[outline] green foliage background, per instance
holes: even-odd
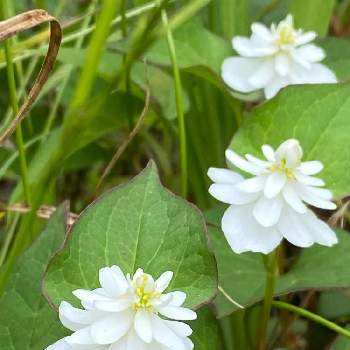
[[[344,0],[184,0],[162,1],[168,17],[169,28],[164,25],[157,1],[132,0],[80,1],[48,0],[26,1],[2,0],[8,7],[7,17],[33,8],[44,8],[60,20],[64,29],[64,38],[55,68],[29,115],[22,124],[32,210],[25,214],[5,210],[1,217],[0,246],[0,349],[41,349],[66,334],[58,322],[56,313],[42,296],[41,285],[44,274],[43,291],[50,302],[56,305],[63,299],[73,301],[71,291],[77,287],[95,288],[98,268],[105,265],[118,264],[128,273],[140,266],[147,267],[155,276],[168,269],[176,271],[174,282],[169,288],[185,290],[188,295],[187,305],[198,309],[204,304],[211,304],[199,310],[199,320],[193,324],[196,349],[253,350],[265,280],[265,271],[260,254],[236,255],[229,249],[220,229],[220,217],[223,211],[206,192],[210,182],[206,174],[210,166],[225,167],[224,152],[228,146],[243,154],[249,152],[260,156],[260,146],[266,142],[274,146],[291,136],[299,139],[305,152],[305,159],[322,161],[326,166],[321,175],[342,206],[350,192],[350,155],[348,151],[350,105],[349,98],[350,59],[349,30],[350,1]],[[260,21],[269,24],[283,19],[287,13],[293,13],[297,26],[318,32],[318,44],[325,49],[328,58],[323,62],[333,69],[341,83],[336,85],[293,86],[286,88],[270,101],[258,104],[251,102],[261,97],[259,93],[244,95],[229,91],[220,78],[221,61],[234,54],[230,41],[234,35],[249,35],[251,22]],[[348,324],[350,307],[333,307],[334,300],[341,298],[347,306],[350,287],[348,213],[346,207],[342,213],[343,229],[336,228],[340,243],[332,248],[315,247],[291,253],[287,273],[278,279],[276,294],[298,305],[307,291],[315,291],[312,310],[343,325]],[[47,35],[43,26],[11,39],[18,99],[22,102],[39,69],[47,48]],[[25,202],[15,141],[11,140],[0,148],[0,200],[5,208]],[[347,349],[350,341],[321,331],[300,318],[290,328],[291,337],[274,342],[291,349]],[[161,184],[175,193],[181,194],[182,166],[179,145],[183,136],[178,126],[179,112],[184,114],[186,138],[188,200],[207,213],[208,233],[200,210],[166,190]],[[4,48],[0,46],[0,131],[4,131],[12,117],[6,71],[7,65]],[[118,148],[128,139],[144,108],[147,90],[150,94],[150,102],[140,128],[100,186],[101,175]],[[58,205],[69,198],[71,212],[83,213],[71,230],[64,246],[66,205]],[[41,205],[59,207],[48,223],[35,214]],[[288,322],[288,316],[276,312],[271,322],[272,335],[281,333],[275,316],[282,315],[282,331]],[[169,52],[169,33],[174,37],[175,61]],[[150,158],[156,162],[135,178],[146,166]],[[180,72],[181,90],[173,74]],[[232,300],[247,308],[240,312]]]

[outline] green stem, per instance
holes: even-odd
[[[272,301],[272,306],[276,307],[277,308],[287,310],[293,313],[297,314],[313,321],[324,326],[325,327],[330,329],[339,334],[347,337],[350,338],[350,331],[320,316],[309,311],[291,304],[285,302],[279,301]]]
[[[121,9],[121,26],[124,39],[127,35],[127,19],[126,15],[127,11],[127,0],[122,0]]]
[[[70,66],[66,75],[59,88],[51,109],[43,132],[42,144],[46,140],[50,132],[60,104],[65,90],[70,80],[71,76],[74,66]],[[87,15],[82,24],[81,28],[84,30],[88,27],[91,21],[92,15],[89,16],[89,14],[93,13],[97,4],[98,0],[93,0],[90,5],[87,11]],[[82,47],[84,40],[84,35],[77,38],[75,45],[76,50]]]
[[[2,246],[1,245],[0,256],[0,267],[3,265],[6,259],[8,251],[15,233],[16,232],[16,228],[20,217],[20,214],[16,214],[6,235],[5,239]]]
[[[79,79],[78,85],[73,96],[72,101],[67,112],[68,117],[76,118],[75,114],[78,108],[84,104],[90,95],[96,75],[99,61],[105,49],[105,44],[110,31],[114,15],[120,7],[121,0],[105,0],[98,17],[95,31],[94,31],[88,47],[83,69]]]
[[[257,348],[259,350],[265,350],[267,341],[268,326],[272,305],[274,291],[276,278],[278,274],[278,248],[272,252],[264,257],[265,262],[266,274],[266,280],[264,302],[262,312],[260,327],[258,335]]]
[[[11,103],[14,116],[18,113],[19,109],[17,97],[17,93],[16,86],[14,69],[13,60],[12,50],[10,40],[5,41],[5,56],[7,65],[6,66],[7,71],[8,85]],[[28,173],[27,164],[24,145],[21,125],[19,124],[16,130],[16,142],[19,153],[20,165],[22,182],[24,191],[25,200],[27,204],[30,204],[31,200],[30,190],[28,182]],[[1,3],[1,17],[6,18],[8,13],[7,0],[3,0]]]
[[[182,85],[181,80],[180,73],[177,62],[175,46],[173,36],[169,26],[168,19],[167,15],[165,10],[162,10],[162,18],[163,24],[166,30],[167,39],[170,58],[172,63],[173,73],[175,85],[175,89],[176,107],[178,119],[179,137],[180,160],[181,176],[181,193],[184,198],[187,198],[188,186],[187,147],[186,133],[186,129],[183,108],[183,104]]]
[[[46,32],[41,32],[28,39],[21,42],[15,47],[16,55],[14,59],[14,62],[20,61],[28,58],[32,56],[37,51],[33,50],[30,50],[30,48],[36,45],[41,44],[48,39],[49,32],[45,31]],[[128,10],[125,16],[127,20],[138,17],[144,14],[149,12],[158,7],[158,0],[157,0],[133,9]],[[92,33],[96,29],[96,24],[94,24],[85,29],[75,32],[71,34],[67,33],[64,37],[62,41],[62,45],[69,43],[76,40],[80,37],[85,37]],[[122,15],[118,15],[110,24],[112,28],[121,23],[122,19]],[[82,20],[82,18],[78,18],[77,20],[72,22],[66,26],[64,26],[64,29],[67,29],[74,25]],[[0,69],[6,66],[3,60],[3,53],[0,49]],[[169,3],[172,3],[178,0],[169,0]],[[23,51],[22,55],[19,53]],[[47,46],[43,46],[44,48]]]

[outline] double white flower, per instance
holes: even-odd
[[[251,27],[252,33],[250,38],[242,37],[238,36],[233,38],[233,47],[241,57],[232,57],[225,60],[222,67],[222,76],[227,85],[235,90],[246,93],[257,90],[264,89],[265,97],[270,98],[277,94],[280,89],[291,84],[322,83],[336,83],[336,78],[333,72],[324,65],[319,63],[326,57],[325,53],[321,48],[309,43],[316,38],[316,32],[304,32],[300,29],[298,30],[294,29],[292,16],[288,15],[286,19],[280,22],[278,25],[272,24],[269,30],[265,25],[258,23],[253,23]]]
[[[254,176],[246,180],[239,174],[228,169],[210,168],[207,174],[214,183],[209,188],[210,194],[217,199],[230,205],[222,219],[222,229],[232,249],[238,253],[248,251],[268,253],[277,247],[283,237],[296,246],[309,247],[315,242],[329,247],[337,242],[337,237],[327,224],[321,221],[304,203],[320,208],[332,210],[337,207],[331,200],[333,195],[328,189],[320,188],[326,184],[319,178],[313,176],[323,169],[322,163],[318,161],[301,162],[302,156],[302,150],[298,141],[294,139],[289,139],[281,144],[276,151],[270,146],[266,145],[262,146],[262,151],[267,160],[262,160],[248,154],[243,158],[231,150],[226,150],[226,157],[233,165],[245,172]]]
[[[165,272],[155,281],[151,275],[144,273],[142,269],[138,269],[132,278],[129,274],[125,277],[119,266],[103,267],[98,274],[101,287],[92,291],[86,290],[76,290],[72,293],[79,298],[84,309],[79,309],[66,302],[62,302],[59,308],[59,316],[63,325],[75,333],[48,347],[47,350],[192,350],[194,345],[189,338],[192,332],[191,328],[187,324],[177,321],[196,319],[196,313],[182,306],[186,298],[186,294],[179,291],[164,293],[173,276],[173,272]]]

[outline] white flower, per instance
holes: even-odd
[[[323,169],[322,163],[318,161],[311,161],[301,162],[302,150],[298,141],[294,139],[289,139],[281,144],[276,151],[270,146],[262,145],[262,151],[267,160],[262,160],[248,154],[243,158],[230,149],[226,151],[227,160],[241,170],[254,176],[246,180],[239,174],[227,169],[209,168],[208,175],[215,183],[210,186],[209,191],[212,196],[221,201],[230,205],[222,219],[222,229],[232,249],[238,253],[247,251],[260,252],[267,254],[276,248],[284,236],[292,244],[301,247],[308,247],[315,243],[327,246],[331,246],[337,242],[337,237],[327,224],[320,220],[306,205],[307,204],[323,209],[333,210],[337,207],[331,200],[333,195],[328,189],[320,188],[326,184],[319,178],[313,176]]]
[[[63,326],[75,332],[50,346],[46,350],[193,350],[193,344],[189,338],[192,332],[191,328],[186,324],[178,321],[187,320],[193,320],[197,317],[195,312],[182,306],[186,298],[186,293],[178,291],[164,293],[173,276],[173,272],[165,272],[155,281],[151,275],[144,273],[142,269],[138,269],[132,278],[129,274],[125,277],[120,268],[116,266],[102,268],[99,273],[99,279],[101,287],[92,291],[79,289],[72,293],[79,298],[84,309],[79,309],[66,302],[62,302],[59,308],[59,316]]]
[[[294,29],[292,16],[288,15],[285,20],[281,21],[278,25],[272,24],[269,30],[265,25],[258,23],[253,23],[251,27],[252,33],[250,38],[242,37],[238,36],[233,38],[233,47],[241,57],[232,57],[225,60],[222,67],[222,76],[227,85],[238,91],[246,93],[257,90],[264,89],[265,97],[270,98],[277,94],[280,89],[291,84],[322,83],[334,83],[337,81],[333,72],[324,65],[319,63],[325,58],[325,53],[321,48],[309,43],[316,38],[316,33],[312,32],[304,32],[300,29],[298,30]]]

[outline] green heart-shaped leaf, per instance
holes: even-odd
[[[146,170],[130,182],[107,193],[91,205],[82,213],[70,232],[70,237],[64,248],[51,262],[45,281],[45,288],[52,301],[56,304],[63,300],[77,303],[71,292],[78,288],[94,289],[98,287],[98,270],[105,266],[118,265],[126,273],[133,273],[140,267],[157,278],[163,271],[174,271],[174,278],[168,290],[181,290],[187,293],[186,305],[190,307],[196,307],[213,299],[217,287],[216,266],[214,258],[207,248],[205,223],[201,213],[192,205],[163,188],[158,177],[155,165],[151,163]]]

